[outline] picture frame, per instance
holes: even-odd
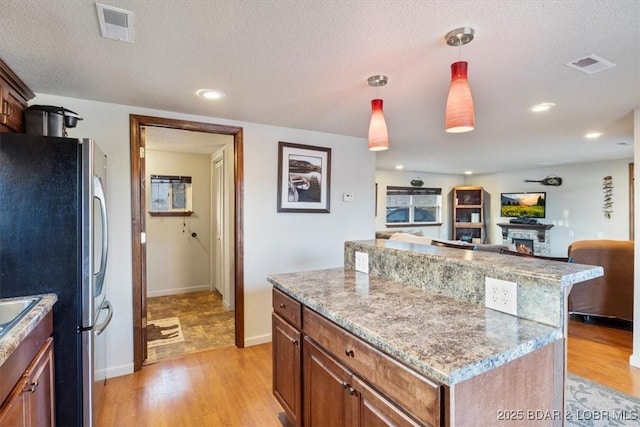
[[[278,142],[278,159],[277,212],[320,213],[330,213],[330,208],[331,152],[331,148],[283,142]]]

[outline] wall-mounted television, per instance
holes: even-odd
[[[538,218],[546,218],[546,192],[520,192],[518,193],[501,193],[501,200],[500,217],[515,217]]]

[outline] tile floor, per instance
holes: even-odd
[[[235,312],[226,310],[222,304],[222,296],[217,292],[204,291],[191,293],[147,298],[147,314],[148,320],[159,319],[178,316],[184,337],[184,342],[164,345],[148,349],[148,355],[145,365],[184,354],[188,354],[205,350],[235,345],[235,324],[234,320]]]

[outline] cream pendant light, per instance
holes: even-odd
[[[383,99],[372,99],[371,104],[372,110],[368,136],[368,146],[370,151],[381,151],[389,148],[388,132],[383,112]],[[386,85],[387,81],[387,77],[383,75],[376,75],[368,78],[368,84],[372,87],[380,87]]]
[[[451,83],[446,105],[445,120],[445,131],[451,133],[459,133],[468,132],[474,129],[475,125],[475,118],[473,100],[467,77],[467,71],[468,63],[465,61],[459,61],[451,64]],[[461,46],[470,42],[474,36],[474,29],[465,27],[450,31],[445,37],[447,44],[451,46]]]

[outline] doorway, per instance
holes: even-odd
[[[145,159],[145,128],[156,127],[233,136],[233,224],[234,246],[233,257],[235,266],[233,271],[235,286],[234,296],[235,302],[235,345],[239,348],[244,347],[244,282],[243,259],[243,151],[242,128],[237,127],[146,116],[130,115],[131,194],[132,198],[132,246],[133,312],[134,371],[140,370],[146,357],[146,328],[147,324],[146,287],[146,222]]]

